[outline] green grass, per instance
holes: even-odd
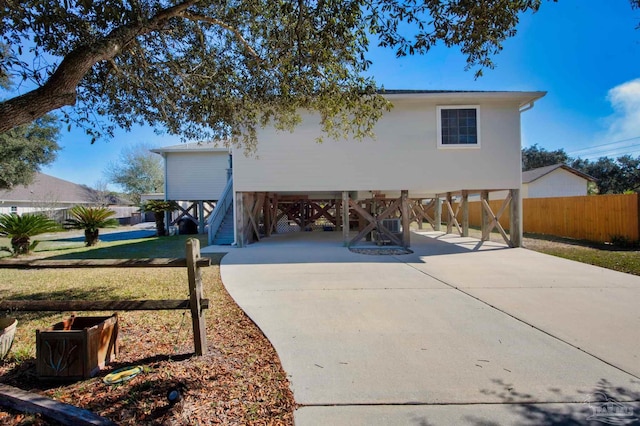
[[[186,268],[90,268],[86,269],[38,269],[26,270],[0,269],[0,299],[56,300],[116,300],[139,299],[187,299],[188,295]],[[100,243],[94,247],[84,247],[83,242],[66,249],[61,247],[51,249],[61,242],[55,239],[46,241],[51,246],[36,252],[37,258],[54,259],[84,259],[185,257],[185,243],[188,238],[197,237],[202,246],[206,246],[206,235],[181,235],[161,238],[156,237]],[[19,362],[36,355],[33,334],[36,329],[50,326],[70,313],[43,312],[39,313],[20,312],[13,314],[20,322],[10,357]],[[167,324],[178,324],[182,322],[182,312],[162,311],[154,313],[128,312],[122,315],[122,321],[139,323],[151,330],[167,332]],[[217,281],[217,276],[211,276],[212,271],[206,271],[210,280]],[[219,263],[220,255],[213,256],[214,265]]]
[[[535,248],[534,250],[544,253],[576,261],[636,275],[640,275],[640,251],[614,250],[581,246],[576,245],[569,247],[547,247]]]

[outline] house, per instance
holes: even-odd
[[[66,218],[66,211],[76,205],[90,205],[101,204],[106,201],[109,205],[118,205],[110,208],[116,212],[116,217],[124,222],[131,217],[133,211],[137,211],[136,207],[125,206],[126,202],[117,197],[110,196],[105,200],[103,194],[91,188],[68,181],[43,173],[37,172],[32,183],[28,185],[18,185],[11,189],[0,191],[0,214],[6,214],[15,213],[19,215],[26,213],[44,213],[61,221]]]
[[[231,162],[229,149],[211,142],[192,142],[194,143],[179,144],[150,150],[163,157],[165,169],[165,189],[163,199],[177,201],[180,209],[177,213],[167,217],[168,227],[176,225],[186,227],[188,220],[203,233],[205,229],[205,224],[208,219],[230,176]],[[149,195],[149,199],[158,199],[158,193],[155,198]]]
[[[594,178],[571,167],[564,164],[557,164],[549,166],[533,169],[522,173],[522,198],[529,198],[563,197],[576,196],[584,196],[588,194],[588,186],[589,182],[595,182]]]
[[[463,236],[469,232],[463,211],[469,196],[475,194],[487,199],[489,192],[508,190],[513,231],[508,241],[511,245],[520,246],[521,146],[520,114],[534,106],[534,102],[544,96],[544,92],[401,91],[400,91],[387,91],[383,94],[394,104],[393,109],[383,115],[374,128],[375,138],[360,141],[327,139],[320,145],[315,140],[321,135],[319,114],[309,111],[302,113],[302,122],[292,133],[270,127],[258,130],[259,144],[254,156],[232,151],[232,175],[222,193],[214,195],[213,190],[207,196],[216,201],[216,207],[208,221],[210,243],[217,243],[220,230],[233,233],[224,238],[241,246],[283,229],[311,230],[319,228],[342,231],[345,245],[354,245],[366,238],[409,246],[409,224],[415,220],[420,227],[425,219],[436,229],[440,229],[440,219],[445,218],[448,233],[455,226]],[[177,186],[167,188],[167,199],[185,199],[181,186],[220,186],[220,176],[226,172],[219,158],[217,169],[204,165],[208,150],[196,148],[172,160],[172,152],[164,151],[168,182],[176,182]],[[454,194],[462,198],[462,217],[456,215],[451,206]],[[488,219],[487,226],[496,226],[495,221]],[[192,172],[197,167],[202,174]]]

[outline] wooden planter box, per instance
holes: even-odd
[[[92,377],[108,363],[114,360],[117,353],[117,346],[118,324],[117,314],[104,317],[79,317],[73,316],[44,330],[36,330],[36,368],[38,376],[45,379],[65,379],[74,380]]]

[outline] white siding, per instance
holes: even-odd
[[[582,196],[587,195],[587,180],[563,169],[557,169],[552,172],[528,184],[528,198],[560,197],[577,196]]]
[[[519,188],[521,182],[520,159],[520,115],[518,102],[489,100],[473,102],[482,106],[480,111],[482,148],[438,149],[436,131],[436,106],[456,104],[442,99],[403,99],[393,100],[395,107],[378,122],[375,129],[376,139],[359,142],[325,140],[323,144],[316,144],[315,139],[320,134],[317,115],[306,115],[303,122],[293,133],[276,131],[272,127],[259,131],[259,143],[257,156],[247,157],[238,152],[234,157],[234,185],[236,191],[291,191],[296,192],[358,190],[392,190],[407,189],[416,194],[431,194],[464,189],[496,189]],[[469,104],[468,99],[457,104]]]
[[[167,199],[172,200],[217,200],[221,194],[227,181],[227,170],[229,166],[228,159],[230,155],[226,152],[204,152],[166,152],[166,177],[167,181],[166,188]]]

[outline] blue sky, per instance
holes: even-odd
[[[423,56],[397,59],[391,50],[372,48],[370,58],[374,63],[370,71],[379,84],[389,89],[521,90],[540,90],[549,92],[533,109],[522,114],[523,146],[536,144],[547,149],[563,148],[570,154],[590,159],[606,155],[616,156],[624,154],[640,155],[640,31],[635,28],[640,22],[640,10],[632,10],[627,0],[559,0],[558,4],[544,1],[539,13],[523,15],[516,36],[505,43],[503,52],[494,57],[495,69],[485,71],[484,76],[475,81],[473,71],[464,71],[465,59],[456,48],[448,49],[440,47]],[[104,180],[103,172],[109,162],[117,160],[122,148],[130,144],[145,143],[151,146],[162,146],[179,143],[179,138],[166,135],[156,135],[151,128],[140,128],[130,132],[118,131],[115,138],[90,145],[90,139],[80,131],[63,131],[59,142],[63,148],[54,164],[43,168],[43,172],[71,181],[92,186],[99,180]]]

